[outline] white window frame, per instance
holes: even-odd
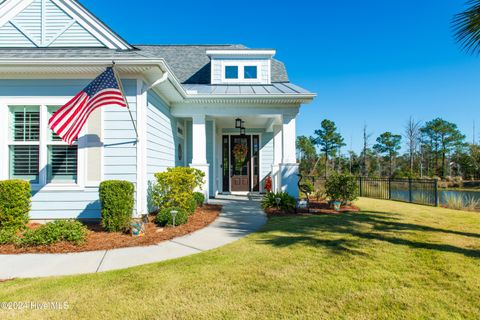
[[[77,183],[48,183],[48,174],[46,169],[48,165],[48,146],[54,144],[63,144],[63,142],[53,142],[48,140],[48,106],[61,106],[67,103],[72,97],[40,97],[18,98],[10,97],[12,98],[0,98],[0,180],[5,180],[10,178],[9,169],[10,165],[9,156],[9,147],[12,143],[18,145],[22,143],[12,141],[9,128],[10,120],[10,107],[21,106],[30,106],[39,107],[40,113],[40,138],[39,143],[35,142],[25,142],[22,144],[39,144],[39,176],[38,183],[31,185],[33,191],[44,190],[83,190],[85,187],[85,143],[84,139],[79,139],[78,143],[77,166]],[[80,131],[80,136],[85,133],[86,126]]]
[[[261,69],[261,64],[259,61],[239,60],[222,60],[221,63],[221,79],[222,83],[251,84],[262,84],[261,74],[262,70]],[[226,78],[226,66],[238,66],[238,78],[236,79]],[[244,78],[244,70],[245,66],[253,66],[257,68],[257,78]]]

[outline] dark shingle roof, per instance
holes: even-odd
[[[210,62],[210,58],[206,55],[206,51],[218,49],[224,50],[243,49],[249,49],[242,45],[164,45],[152,46],[136,45],[135,47],[140,49],[140,54],[148,55],[148,57],[159,57],[164,58],[175,74],[181,83],[190,84],[209,84],[211,71]],[[284,64],[278,60],[272,59],[272,82],[289,82]]]
[[[136,50],[120,51],[102,48],[68,48],[63,49],[59,48],[49,48],[45,49],[37,48],[18,49],[0,48],[0,59],[16,58],[29,59],[40,59],[45,58],[49,59],[74,58],[105,58],[109,59],[138,58],[165,59],[165,60],[181,83],[188,84],[209,84],[211,71],[210,66],[210,59],[206,54],[206,50],[219,49],[225,50],[232,49],[249,49],[242,45],[136,45]],[[284,64],[278,60],[272,59],[272,83],[289,82],[286,70]]]

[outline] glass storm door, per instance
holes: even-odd
[[[230,155],[231,162],[230,164],[231,168],[231,192],[240,191],[250,191],[251,158],[251,145],[250,136],[231,136],[231,141],[230,146],[231,156]]]

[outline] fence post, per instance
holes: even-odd
[[[360,175],[359,180],[359,189],[360,197],[364,196],[363,195],[362,190],[362,178]]]
[[[391,200],[391,180],[393,179],[389,178],[388,179],[388,199]]]
[[[412,179],[410,178],[408,178],[409,192],[409,201],[411,204],[413,200],[412,195]]]
[[[436,178],[434,181],[434,185],[435,193],[434,191],[435,197],[435,206],[437,207],[439,206],[439,202],[438,187],[438,181]]]

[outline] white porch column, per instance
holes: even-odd
[[[282,136],[283,140],[282,157],[282,162],[280,165],[280,190],[286,192],[295,197],[299,197],[298,181],[299,166],[296,157],[296,115],[283,115]]]
[[[273,136],[274,152],[274,159],[272,167],[272,191],[277,192],[281,191],[280,163],[282,163],[283,153],[283,133],[281,125],[274,125],[273,128],[274,138]]]
[[[296,163],[296,120],[295,116],[287,115],[283,115],[283,156],[282,163]]]
[[[206,119],[205,115],[196,115],[192,117],[192,162],[190,165],[190,167],[201,170],[205,173],[205,177],[201,192],[203,192],[207,202],[209,198],[209,164],[207,163],[206,152]]]

